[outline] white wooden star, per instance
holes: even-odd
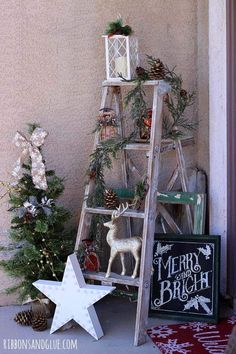
[[[74,253],[68,257],[63,277],[62,282],[43,280],[38,280],[32,284],[56,304],[56,308],[50,332],[50,334],[54,332],[66,323],[73,319],[97,340],[103,336],[103,332],[100,324],[93,304],[115,289],[115,287],[109,286],[92,285],[86,284],[76,256]]]

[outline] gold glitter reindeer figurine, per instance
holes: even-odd
[[[117,223],[121,215],[125,213],[129,206],[127,202],[125,207],[122,203],[117,210],[113,211],[111,218],[111,221],[104,223],[104,226],[108,227],[110,230],[108,231],[106,239],[111,249],[109,261],[107,270],[106,275],[107,279],[110,276],[112,264],[117,254],[119,254],[121,260],[122,270],[121,275],[126,275],[126,269],[124,259],[124,253],[131,252],[135,260],[135,265],[134,270],[132,276],[133,279],[137,277],[138,268],[140,263],[140,251],[142,243],[142,239],[140,237],[120,238],[117,237],[119,230]]]

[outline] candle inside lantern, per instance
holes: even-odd
[[[118,76],[118,74],[120,74],[124,77],[127,77],[127,57],[123,56],[122,56],[115,58],[115,70]]]

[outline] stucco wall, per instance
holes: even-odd
[[[221,290],[224,295],[226,291],[227,269],[227,185],[228,181],[227,172],[227,97],[226,52],[227,48],[226,43],[226,0],[209,0],[209,7],[209,90],[210,94],[209,107],[209,114],[210,132],[209,136],[210,144],[210,184],[209,188],[210,216],[209,220],[210,224],[210,230],[211,234],[221,235]],[[218,62],[222,62],[222,66],[218,69]]]
[[[208,43],[209,42],[208,27],[208,0],[201,0],[197,2],[197,54],[196,58],[197,62],[197,92],[198,103],[197,107],[198,111],[198,122],[199,120],[197,135],[197,164],[198,168],[205,170],[208,176],[209,168],[209,78],[208,74],[209,68]]]
[[[92,131],[99,104],[101,91],[100,84],[105,76],[104,48],[101,36],[108,21],[114,19],[120,13],[133,28],[138,37],[143,60],[145,53],[158,56],[171,67],[176,65],[178,72],[182,73],[187,88],[196,88],[197,82],[198,62],[197,58],[199,41],[197,35],[197,3],[206,3],[206,0],[122,0],[118,1],[90,0],[1,0],[0,5],[0,38],[1,42],[0,61],[1,65],[0,78],[0,102],[1,124],[0,157],[0,179],[7,180],[19,152],[12,144],[11,141],[16,130],[25,131],[27,122],[39,122],[50,134],[46,141],[44,150],[48,167],[56,169],[58,175],[66,177],[65,192],[62,202],[73,211],[75,224],[78,220],[78,214],[82,202],[85,177],[85,171],[88,165],[88,158],[92,145]],[[9,224],[10,216],[7,210],[7,202],[1,202],[0,225],[1,242],[4,242]],[[189,160],[196,163],[196,147],[191,149]],[[9,279],[0,274],[1,280],[1,290],[9,283]],[[13,301],[0,293],[0,305]],[[208,158],[201,153],[201,159]],[[197,105],[193,110],[197,113]],[[202,71],[207,73],[207,68]]]

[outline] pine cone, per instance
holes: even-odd
[[[24,224],[29,223],[32,221],[33,217],[33,215],[31,213],[27,212],[26,213],[24,216]]]
[[[161,60],[159,59],[153,59],[150,64],[151,64],[151,66],[149,72],[149,78],[152,80],[161,80],[165,79],[165,68]]]
[[[17,313],[14,319],[14,321],[21,325],[30,326],[32,324],[32,320],[33,314],[32,310],[26,310],[28,311],[24,311]]]
[[[165,94],[163,99],[164,103],[167,103],[168,105],[169,101],[169,94],[167,93]]]
[[[90,179],[95,179],[96,175],[97,175],[96,172],[97,171],[92,170],[88,172],[88,175]]]
[[[119,199],[117,195],[113,190],[114,189],[108,188],[110,189],[105,190],[104,195],[104,204],[106,208],[110,209],[114,209],[119,206]]]
[[[147,72],[143,67],[139,66],[140,67],[136,67],[136,73],[138,77],[138,78],[146,80],[148,79],[148,74]]]
[[[35,313],[32,319],[32,327],[34,331],[43,331],[47,329],[47,319],[45,315],[46,314],[39,313]]]
[[[185,99],[187,98],[187,91],[185,89],[181,89],[180,92],[180,96]]]

